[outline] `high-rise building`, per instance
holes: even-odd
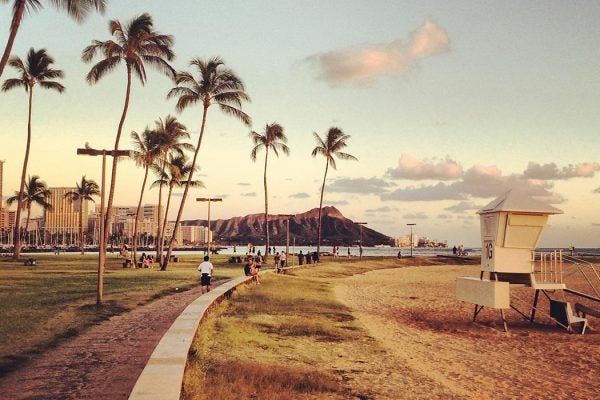
[[[83,204],[79,201],[72,201],[65,197],[66,193],[77,190],[73,187],[59,187],[55,188],[48,188],[51,194],[47,200],[52,209],[44,210],[44,223],[45,231],[50,235],[54,234],[75,233],[79,233],[79,225],[80,207],[83,206],[83,223],[84,228],[88,225],[87,221],[88,215],[88,201],[83,201]]]
[[[125,237],[131,238],[133,234],[135,222],[136,206],[115,206],[113,210],[109,229],[111,234],[118,233]],[[142,236],[144,234],[156,236],[158,228],[158,206],[147,204],[141,207],[138,216],[138,235]],[[90,217],[90,221],[96,226],[99,212],[101,211],[97,205],[95,213]],[[160,206],[161,213],[164,213],[164,207]],[[97,228],[89,227],[94,230]]]
[[[182,235],[184,244],[203,244],[207,242],[207,234],[208,228],[200,226],[181,226]]]

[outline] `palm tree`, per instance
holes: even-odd
[[[137,165],[144,168],[144,178],[142,184],[134,222],[133,243],[133,252],[134,260],[137,260],[137,239],[139,215],[143,200],[144,193],[150,168],[155,167],[158,160],[161,155],[160,151],[163,135],[154,130],[146,129],[143,131],[141,137],[137,132],[132,132],[131,136],[134,149],[132,153],[132,156]]]
[[[348,145],[347,142],[350,138],[350,135],[343,134],[342,130],[336,127],[331,127],[328,131],[324,141],[315,131],[313,135],[318,145],[312,150],[312,156],[315,157],[319,154],[323,155],[326,159],[326,164],[323,182],[321,187],[318,222],[317,255],[320,251],[321,235],[321,224],[323,197],[328,169],[330,165],[335,171],[336,167],[334,156],[342,160],[357,160],[357,158],[347,153],[340,151]]]
[[[96,196],[100,195],[100,190],[98,184],[93,180],[87,180],[84,174],[81,179],[80,183],[77,183],[74,191],[67,192],[64,197],[73,202],[79,201],[79,234],[81,254],[84,255],[84,247],[85,241],[83,225],[83,214],[84,210],[83,203],[85,201],[94,201],[92,196]]]
[[[172,153],[183,156],[183,150],[194,151],[193,145],[181,142],[181,140],[190,138],[187,128],[174,117],[169,115],[164,120],[160,119],[155,122],[156,130],[161,136],[160,146],[159,150],[161,155],[161,163],[156,171],[160,179],[165,173],[168,164],[167,157]],[[158,215],[157,234],[157,259],[159,263],[162,261],[163,249],[163,242],[162,216],[160,211],[162,203],[162,185],[159,185]],[[165,212],[164,221],[168,217]]]
[[[267,179],[267,167],[269,151],[271,149],[276,156],[279,157],[279,151],[282,151],[284,154],[289,155],[289,148],[286,144],[288,140],[284,132],[284,128],[280,125],[276,123],[266,124],[264,134],[260,134],[253,131],[250,133],[250,137],[255,145],[251,152],[251,159],[255,162],[257,158],[257,152],[264,147],[265,151],[264,175],[263,177],[264,183],[265,205],[265,221],[266,243],[264,256],[266,260],[270,247],[268,217],[268,202]]]
[[[160,231],[160,237],[164,238],[167,222],[167,218],[170,206],[170,202],[172,195],[173,188],[184,186],[187,181],[187,178],[192,170],[191,164],[187,163],[187,157],[184,155],[173,155],[171,154],[169,158],[167,170],[163,173],[161,178],[154,182],[151,186],[168,186],[168,191],[167,202],[165,212],[165,216],[162,227]],[[195,180],[189,183],[191,187],[204,187],[204,184],[199,180]],[[197,166],[194,170],[198,170]],[[176,234],[174,230],[173,235]]]
[[[13,9],[9,35],[2,58],[0,60],[0,76],[2,76],[3,71],[7,63],[19,28],[24,15],[27,11],[28,15],[32,11],[37,11],[43,7],[39,0],[13,0]],[[57,9],[66,11],[70,16],[78,22],[82,22],[92,8],[100,12],[104,12],[106,0],[50,0]],[[0,2],[5,3],[9,2],[9,0],[0,0]]]
[[[94,39],[91,45],[85,48],[82,53],[82,60],[89,63],[95,57],[97,52],[102,53],[103,59],[93,66],[87,75],[88,84],[94,84],[110,72],[123,61],[126,67],[127,81],[124,104],[115,139],[114,150],[118,150],[120,139],[130,100],[132,77],[134,73],[143,85],[146,81],[145,63],[151,66],[170,77],[174,77],[174,71],[167,61],[174,60],[174,54],[171,49],[174,39],[169,35],[164,35],[154,31],[151,15],[145,13],[129,21],[124,27],[119,20],[110,20],[109,25],[109,30],[116,40],[99,41]],[[105,237],[102,239],[106,242],[110,233],[109,227],[115,188],[118,159],[115,157],[112,164],[111,179],[104,225]]]
[[[177,86],[169,91],[167,98],[178,97],[176,108],[180,112],[191,105],[201,102],[203,107],[202,121],[199,136],[192,163],[192,168],[195,168],[204,133],[208,109],[213,104],[217,104],[223,112],[239,119],[248,126],[251,124],[251,118],[241,110],[242,101],[250,101],[249,97],[246,93],[243,82],[229,69],[225,68],[224,63],[219,57],[207,61],[197,58],[192,60],[190,64],[198,69],[200,79],[195,79],[191,73],[181,72],[176,75],[176,82]],[[187,180],[175,223],[175,231],[179,225],[190,185],[193,179],[193,170],[189,175]],[[160,270],[166,270],[170,256],[173,250],[175,235],[170,240],[167,256],[162,265]]]
[[[32,47],[27,54],[26,64],[18,57],[12,57],[9,61],[9,65],[17,70],[20,76],[19,78],[7,79],[2,86],[2,91],[7,91],[16,88],[24,88],[28,95],[28,126],[26,147],[22,170],[19,192],[21,197],[23,195],[31,141],[31,123],[33,91],[34,86],[39,83],[42,88],[55,90],[61,93],[65,90],[64,86],[52,80],[63,77],[63,71],[50,68],[55,60],[43,49],[36,51]],[[18,233],[20,229],[21,208],[17,207],[15,223],[14,248],[14,259],[18,260],[21,251],[20,244],[20,236]]]
[[[15,192],[15,195],[7,199],[7,203],[9,206],[21,199],[17,207],[17,212],[23,208],[27,209],[27,214],[25,228],[26,232],[28,230],[29,226],[31,207],[34,203],[40,206],[45,210],[50,210],[52,207],[47,198],[51,195],[45,182],[40,180],[40,176],[34,175],[29,177],[28,181],[25,185],[25,190],[23,193]],[[19,230],[14,234],[20,237],[20,227]]]

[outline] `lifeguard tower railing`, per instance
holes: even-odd
[[[564,275],[563,260],[563,255],[562,250],[558,250],[542,252],[536,251],[535,250],[531,252],[532,257],[531,260],[531,270],[536,282],[546,284],[562,284]]]

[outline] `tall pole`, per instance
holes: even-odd
[[[207,218],[208,234],[207,254],[210,256],[210,247],[212,239],[210,223],[210,210],[211,202],[209,199],[208,204],[208,214]]]
[[[409,223],[406,225],[410,226],[410,257],[414,256],[413,255],[413,233],[412,228],[417,224],[413,223]]]
[[[356,222],[355,224],[359,225],[360,232],[359,237],[360,237],[359,242],[359,259],[362,260],[362,256],[363,250],[362,246],[363,238],[363,225],[365,225],[368,223],[366,222]]]
[[[207,237],[207,250],[209,256],[210,254],[210,247],[212,236],[211,238],[210,219],[210,206],[211,202],[219,202],[223,200],[222,198],[196,198],[196,201],[204,202],[208,202],[208,207],[207,226],[208,230]]]
[[[104,238],[104,228],[105,188],[106,159],[106,152],[102,151],[102,165],[101,188],[100,223],[99,253],[98,262],[97,298],[97,305],[101,304],[103,300],[103,278],[105,262],[105,250],[106,244]]]
[[[289,217],[286,221],[286,265],[284,266],[287,266],[289,258],[289,238],[290,240],[289,233],[289,226],[290,220]]]

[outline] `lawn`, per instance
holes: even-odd
[[[83,330],[110,317],[127,311],[160,297],[188,289],[198,284],[198,273],[195,268],[201,260],[201,255],[180,257],[179,262],[170,264],[168,270],[163,272],[153,269],[123,269],[121,261],[114,255],[109,255],[105,277],[104,305],[96,308],[97,256],[67,254],[63,255],[35,255],[38,265],[34,267],[25,267],[22,262],[14,262],[5,257],[0,258],[0,335],[3,339],[0,343],[0,376],[11,370],[20,366],[28,359],[65,339],[76,335]],[[213,256],[212,260],[215,265],[215,280],[229,278],[243,273],[239,264],[227,264],[227,256]]]
[[[359,361],[373,355],[386,353],[354,319],[347,308],[335,299],[334,280],[376,269],[405,266],[424,262],[416,259],[366,259],[361,262],[340,262],[328,260],[318,265],[290,271],[286,274],[264,274],[260,285],[251,285],[237,290],[231,300],[223,303],[203,321],[191,350],[183,386],[183,399],[227,399],[250,398],[264,399],[327,398],[335,399],[367,398],[370,393],[358,392],[351,384],[353,369],[345,360]]]

